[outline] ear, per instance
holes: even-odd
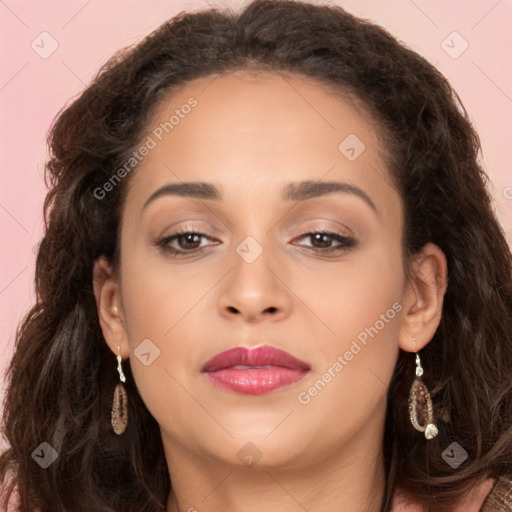
[[[417,352],[431,341],[439,325],[441,319],[444,297],[447,287],[447,265],[446,258],[442,250],[436,245],[428,242],[419,253],[414,256],[411,267],[412,273],[406,285],[403,302],[404,315],[399,335],[399,347],[403,350],[409,352]]]
[[[93,268],[93,286],[99,319],[100,325],[106,342],[116,357],[117,356],[119,347],[124,360],[130,352],[121,299],[120,287],[118,279],[113,270],[112,266],[106,257],[102,256],[95,261]]]

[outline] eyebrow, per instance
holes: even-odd
[[[360,198],[377,213],[377,209],[374,203],[368,195],[362,190],[356,186],[340,182],[324,182],[304,181],[296,183],[289,183],[282,192],[281,199],[287,201],[301,201],[319,197],[333,193],[345,193],[354,195]],[[174,196],[195,198],[207,200],[222,201],[222,194],[216,186],[210,183],[202,182],[183,182],[181,183],[171,183],[165,185],[153,192],[143,205],[142,211],[152,202],[161,197],[168,196]]]

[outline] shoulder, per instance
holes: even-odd
[[[484,501],[480,512],[508,512],[512,511],[512,475],[507,477],[503,476],[495,481],[491,491],[489,492]]]
[[[503,477],[497,480],[490,478],[473,488],[452,512],[508,512],[512,511],[512,479]],[[391,512],[426,512],[423,507],[407,500],[399,491],[394,494]]]

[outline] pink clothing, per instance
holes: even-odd
[[[473,489],[466,497],[463,502],[456,507],[452,512],[479,512],[485,499],[493,487],[494,481],[493,479],[489,479]],[[424,508],[420,506],[412,504],[406,504],[404,499],[398,493],[394,497],[393,504],[391,512],[424,512]]]

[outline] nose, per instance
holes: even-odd
[[[231,319],[239,317],[247,322],[253,323],[268,319],[275,321],[283,320],[290,314],[292,303],[291,291],[286,284],[288,272],[284,266],[279,264],[279,259],[269,250],[265,248],[257,258],[253,260],[245,258],[237,253],[234,258],[233,268],[224,281],[223,288],[219,296],[218,304],[220,313],[227,318]]]

